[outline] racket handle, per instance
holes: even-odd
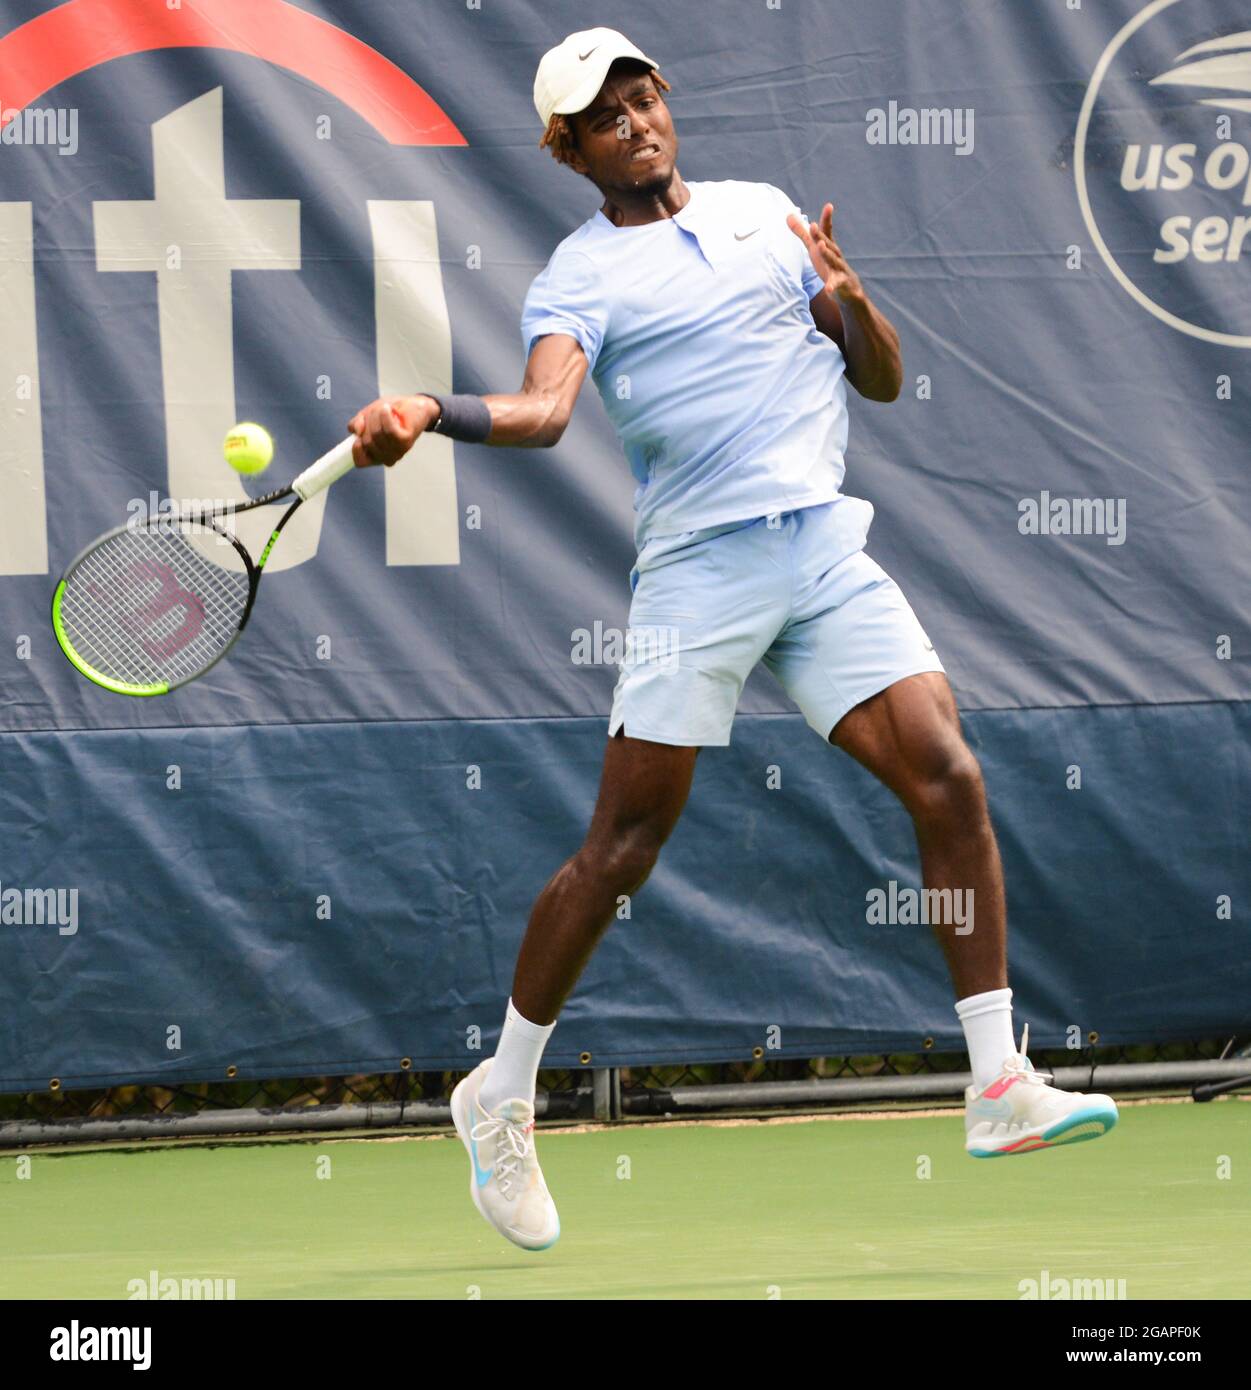
[[[353,451],[357,436],[349,435],[348,437],[298,475],[291,484],[292,490],[302,499],[306,501],[338,480],[354,468]]]

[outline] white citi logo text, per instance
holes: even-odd
[[[5,108],[0,100],[0,145],[31,145],[56,147],[61,156],[76,154],[79,148],[78,129],[78,110],[74,108]]]
[[[1037,498],[1022,498],[1018,504],[1018,531],[1023,535],[1085,535],[1104,536],[1108,546],[1121,546],[1126,540],[1126,498],[1076,498],[1052,497],[1049,491],[1043,490]]]
[[[74,936],[78,929],[78,889],[31,888],[5,887],[0,882],[0,925],[56,925],[61,936]]]
[[[1054,1277],[1044,1268],[1039,1279],[1025,1278],[1019,1281],[1018,1285],[1021,1301],[1042,1300],[1062,1301],[1067,1300],[1126,1300],[1126,1279],[1101,1278],[1075,1278]]]
[[[974,909],[974,889],[926,889],[900,888],[896,880],[890,880],[886,888],[874,888],[866,893],[866,922],[871,925],[953,925],[955,935],[968,935],[973,931]]]
[[[625,632],[614,627],[607,627],[596,619],[591,628],[577,628],[571,634],[571,662],[575,665],[652,665],[663,671],[670,671],[678,667],[680,646],[678,627],[658,624],[635,624]]]
[[[223,89],[219,86],[151,121],[151,174],[137,146],[109,167],[119,176],[93,179],[85,207],[86,243],[74,248],[96,275],[152,276],[158,306],[134,351],[160,359],[156,402],[144,398],[144,414],[164,423],[165,478],[152,477],[149,461],[144,482],[175,498],[206,497],[225,489],[242,501],[247,487],[221,462],[218,445],[237,414],[234,322],[249,300],[231,276],[235,269],[271,278],[307,269],[301,251],[301,201],[249,188],[250,197],[232,198],[227,185]],[[0,344],[6,368],[0,387],[0,437],[15,465],[0,465],[0,575],[46,575],[50,568],[44,424],[37,365],[48,356],[38,337],[48,285],[37,284],[36,267],[48,250],[34,235],[42,218],[53,218],[66,189],[49,189],[44,205],[9,200],[8,188],[0,187],[0,246],[3,250]],[[366,246],[351,245],[350,262],[372,265],[372,327],[377,343],[377,394],[385,394],[388,381],[451,380],[452,348],[435,204],[429,197],[361,200]],[[385,470],[383,539],[386,566],[458,565],[462,524],[452,440],[431,434],[418,441],[419,467]],[[316,556],[326,505],[320,498],[299,511],[267,565],[270,572],[294,569]],[[277,520],[273,503],[238,515],[238,535],[258,553]],[[317,400],[342,405],[329,358],[316,377]],[[210,552],[235,568],[227,546]],[[308,304],[309,313],[329,315],[332,306]],[[116,295],[103,281],[89,293]]]
[[[51,1361],[130,1361],[133,1370],[148,1370],[151,1365],[151,1329],[144,1327],[105,1327],[81,1326],[76,1319],[67,1326],[54,1327],[51,1331],[50,1357]]]
[[[957,156],[966,156],[974,152],[975,123],[974,108],[917,108],[902,106],[892,98],[885,108],[873,108],[866,112],[866,142],[872,145],[936,145],[953,147]]]
[[[135,1278],[127,1283],[127,1299],[132,1300],[189,1300],[196,1301],[219,1300],[234,1300],[236,1296],[236,1281],[232,1278],[185,1278],[161,1277],[157,1270],[150,1270],[147,1279]]]

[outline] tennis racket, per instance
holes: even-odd
[[[119,694],[144,697],[166,694],[205,674],[230,650],[249,620],[265,565],[282,531],[302,504],[352,470],[355,436],[350,436],[279,490],[216,510],[190,515],[163,515],[131,521],[103,534],[77,555],[58,584],[52,600],[52,623],[59,646],[78,672],[97,685]],[[233,515],[289,498],[296,498],[279,520],[255,562],[227,523]]]

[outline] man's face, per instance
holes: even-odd
[[[609,74],[598,95],[585,110],[570,117],[576,141],[571,162],[576,171],[589,177],[606,195],[616,191],[632,194],[662,193],[672,181],[678,145],[670,114],[649,74],[628,71]]]

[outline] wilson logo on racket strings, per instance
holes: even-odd
[[[1153,0],[1118,32],[1097,63],[1080,112],[1074,144],[1074,173],[1080,210],[1099,255],[1123,289],[1147,312],[1181,333],[1229,346],[1251,347],[1251,322],[1244,285],[1251,268],[1251,23],[1239,33],[1219,34],[1196,26],[1212,25],[1212,10],[1196,0]]]
[[[202,597],[183,586],[170,566],[153,559],[140,559],[129,563],[124,569],[102,581],[88,579],[84,586],[98,603],[139,640],[145,652],[154,660],[168,659],[190,644],[200,633],[205,617],[205,606]],[[171,622],[161,623],[172,615]]]
[[[301,203],[293,198],[227,197],[222,87],[193,93],[151,122],[151,167],[127,186],[100,192],[87,211],[88,247],[97,274],[152,274],[156,283],[157,313],[143,332],[154,336],[162,375],[143,405],[165,422],[166,492],[185,498],[225,487],[218,443],[238,416],[235,393],[233,272],[302,271]],[[135,4],[133,0],[66,0],[0,37],[0,83],[6,128],[46,93],[83,72],[129,55],[190,48],[223,49],[275,65],[336,97],[394,148],[465,147],[468,142],[433,97],[394,63],[344,29],[284,0],[214,0],[212,5]],[[429,199],[391,200],[359,194],[367,245],[343,244],[342,260],[373,265],[377,395],[402,394],[416,381],[441,391],[452,385],[452,348],[434,203]],[[0,470],[0,575],[48,574],[47,507],[40,386],[37,299],[34,229],[49,210],[0,200],[0,244],[4,245],[5,319],[0,364],[18,387],[0,393],[0,427],[8,456],[21,465]],[[414,468],[385,470],[385,561],[388,566],[458,565],[460,524],[452,440],[431,433],[417,442]],[[290,569],[317,555],[324,506],[321,498],[302,510],[270,562],[270,570]],[[300,296],[307,332],[332,345],[318,368],[328,381],[359,349],[341,334],[331,309]],[[272,528],[273,516],[260,509],[239,521],[240,538],[255,554]],[[95,125],[95,148],[110,157],[108,121]],[[298,168],[309,152],[303,145],[285,151],[287,167]],[[127,132],[124,154],[107,167],[130,168],[134,152]],[[311,440],[287,439],[291,453],[311,452]],[[197,77],[203,68],[193,61],[183,70]]]

